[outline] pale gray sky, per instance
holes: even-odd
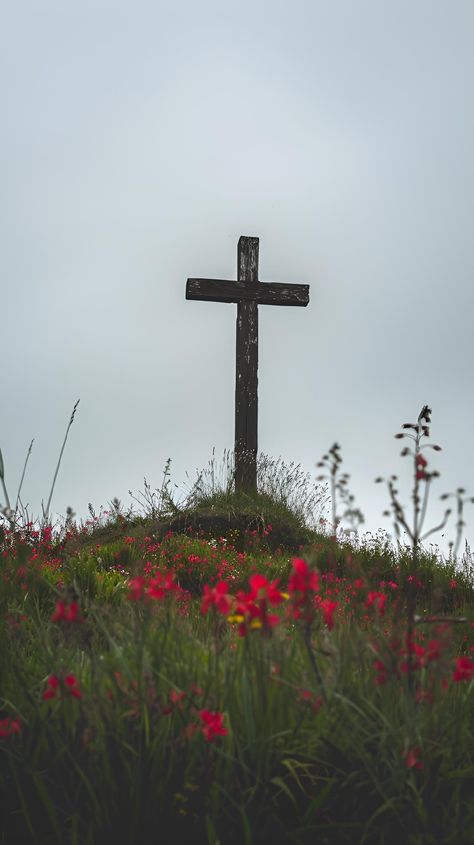
[[[53,513],[64,514],[68,504],[85,517],[88,502],[105,505],[114,495],[128,503],[128,490],[143,490],[143,477],[157,487],[168,455],[177,484],[233,442],[235,305],[184,301],[187,276],[235,278],[237,241],[240,234],[260,236],[260,280],[311,283],[307,309],[260,307],[259,444],[264,453],[298,462],[315,476],[315,462],[336,439],[341,445],[352,488],[372,530],[391,524],[380,516],[387,500],[374,476],[408,472],[393,436],[402,422],[414,420],[425,402],[433,408],[432,437],[444,448],[434,461],[443,475],[433,488],[433,521],[439,513],[438,495],[462,485],[474,496],[472,356],[474,169],[474,4],[469,0],[332,0],[158,2],[107,0],[17,0],[0,8],[0,67],[2,112],[0,225],[2,362],[0,438],[10,495],[14,496],[30,438],[36,438],[23,495],[36,515],[47,498],[62,438],[75,399],[81,399],[52,502]],[[474,540],[474,508],[467,509],[467,538]]]

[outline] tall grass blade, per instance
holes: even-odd
[[[75,403],[67,429],[60,453],[57,466],[55,472],[53,479],[52,485],[47,504],[43,516],[44,522],[46,522],[48,518],[49,514],[49,510],[54,489],[62,458],[68,435],[71,426],[74,420],[75,415],[80,399],[78,399]]]

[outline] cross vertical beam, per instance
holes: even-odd
[[[235,462],[235,483],[236,491],[255,492],[257,488],[257,451],[258,403],[257,399],[258,383],[258,304],[256,300],[240,300],[237,305],[236,336],[235,426],[234,458]],[[241,236],[238,243],[238,260],[237,275],[238,281],[249,283],[258,282],[259,238]]]
[[[257,395],[258,381],[258,305],[307,306],[309,302],[309,284],[261,283],[258,278],[259,238],[241,236],[238,245],[238,256],[237,281],[231,281],[215,279],[187,278],[185,299],[231,303],[237,303],[235,410],[235,440],[234,451],[236,492],[254,492],[257,488],[257,435],[258,413]]]

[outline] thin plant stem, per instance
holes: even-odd
[[[57,466],[55,472],[53,479],[52,485],[47,504],[46,509],[44,512],[44,522],[48,519],[50,505],[55,485],[61,462],[62,457],[70,428],[73,422],[77,407],[79,403],[80,399],[78,399],[75,404],[73,409],[69,423],[67,427],[66,432],[60,453]]]
[[[18,489],[16,501],[15,506],[15,513],[17,512],[18,506],[20,499],[20,494],[25,474],[28,461],[31,454],[34,441],[34,437],[30,444],[26,457]]]
[[[307,628],[303,637],[309,658],[319,686],[324,702],[327,704],[328,699],[326,689],[316,658],[311,645],[311,640],[310,629]]]

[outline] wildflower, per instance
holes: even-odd
[[[150,579],[146,591],[147,595],[151,598],[156,599],[161,599],[166,597],[171,591],[176,590],[177,585],[174,582],[174,577],[173,573],[169,572],[164,575],[160,572],[158,572],[155,577]]]
[[[7,738],[15,734],[20,734],[21,730],[21,723],[18,717],[15,718],[7,717],[0,720],[0,740]]]
[[[57,691],[59,686],[59,680],[57,676],[53,674],[48,677],[47,682],[47,690],[43,694],[43,699],[45,700],[57,697],[58,693]]]
[[[239,636],[245,636],[248,629],[258,629],[263,628],[268,635],[274,626],[280,622],[278,615],[268,612],[268,605],[277,605],[284,601],[284,596],[278,588],[278,579],[270,583],[262,574],[254,573],[249,580],[250,589],[247,593],[243,591],[239,591],[236,596],[236,605],[233,614],[228,617],[228,621],[240,623],[238,630]]]
[[[136,578],[130,579],[128,583],[129,589],[128,599],[134,601],[138,601],[143,598],[144,592],[145,578],[142,576],[137,576]]]
[[[469,681],[474,678],[474,660],[472,660],[467,655],[456,658],[455,669],[452,677],[453,681]]]
[[[76,678],[73,674],[69,674],[64,678],[64,682],[70,695],[79,699],[82,698],[82,694],[78,687],[78,682]]]
[[[424,765],[420,758],[421,752],[421,748],[418,746],[414,746],[404,753],[405,763],[406,767],[409,768],[423,769]]]
[[[428,642],[426,650],[425,657],[426,662],[430,662],[434,660],[437,660],[441,657],[443,645],[441,641],[437,639],[433,639]]]
[[[302,619],[309,625],[312,623],[315,614],[314,599],[314,593],[318,592],[320,587],[318,571],[310,570],[306,561],[300,558],[294,558],[292,561],[292,570],[288,582],[288,591],[290,598],[290,602],[289,611],[295,620]]]
[[[329,630],[332,630],[334,626],[334,622],[333,617],[335,609],[338,607],[338,602],[334,602],[328,599],[323,599],[319,604],[319,605],[323,612],[323,619]]]
[[[323,699],[321,695],[316,695],[312,692],[308,690],[304,689],[299,691],[300,699],[305,702],[311,705],[313,713],[317,714],[323,704]]]
[[[374,679],[374,684],[378,686],[383,685],[387,682],[388,678],[388,671],[386,666],[381,660],[377,659],[373,661],[374,670],[378,673]]]
[[[376,606],[381,616],[383,616],[385,612],[387,600],[387,594],[377,591],[370,591],[367,596],[365,604],[366,608],[374,605]]]
[[[232,607],[232,599],[229,593],[229,586],[227,582],[223,581],[219,581],[213,589],[206,584],[204,586],[204,592],[201,604],[201,613],[206,614],[211,606],[215,606],[216,610],[223,614],[228,614]]]
[[[300,592],[305,593],[310,590],[316,593],[319,589],[319,574],[315,571],[311,571],[306,561],[295,557],[292,561],[293,568],[288,583],[288,589],[290,593]]]
[[[63,693],[79,699],[82,698],[82,693],[79,688],[77,679],[71,672],[61,681],[56,674],[50,675],[47,680],[47,688],[42,695],[43,699],[46,700],[65,697]]]
[[[56,602],[55,610],[51,616],[51,620],[53,623],[60,622],[72,623],[77,622],[82,622],[82,620],[79,616],[79,606],[77,602],[72,602],[68,604],[62,601]]]
[[[202,723],[202,732],[205,738],[208,742],[212,742],[216,736],[220,735],[224,736],[228,734],[228,730],[223,725],[224,714],[217,711],[213,712],[205,709],[199,711],[199,716]]]
[[[181,709],[182,703],[186,697],[187,694],[184,691],[178,692],[172,688],[169,695],[169,705],[162,707],[161,711],[162,715],[168,715],[173,712],[175,708]]]

